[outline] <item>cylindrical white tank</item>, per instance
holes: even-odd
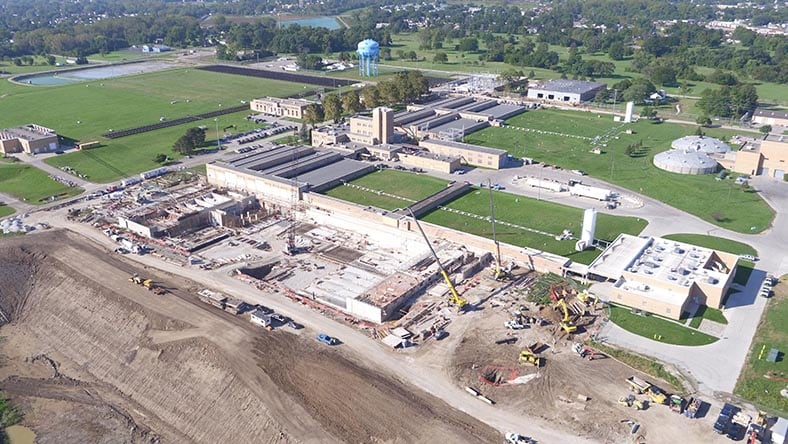
[[[595,228],[597,216],[597,212],[595,208],[590,208],[585,210],[584,215],[582,231],[580,240],[588,246],[592,245],[594,240],[595,232]]]

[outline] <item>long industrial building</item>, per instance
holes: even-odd
[[[537,83],[533,85],[529,85],[527,96],[529,99],[549,102],[562,102],[572,104],[578,104],[593,100],[597,93],[607,87],[606,83],[581,81],[565,79],[556,79],[541,83]]]
[[[297,200],[301,200],[301,193],[305,191],[321,191],[334,187],[342,182],[351,180],[373,170],[374,165],[346,158],[346,154],[331,150],[321,150],[311,147],[276,146],[270,148],[236,156],[225,162],[215,162],[207,164],[207,177],[209,183],[218,187],[259,195],[263,195],[280,203],[290,204],[295,196]]]

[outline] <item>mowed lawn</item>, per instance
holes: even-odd
[[[653,166],[653,155],[669,149],[672,140],[695,133],[695,126],[670,123],[657,124],[644,120],[626,126],[608,140],[602,154],[593,154],[591,142],[587,140],[518,130],[513,128],[487,128],[465,137],[465,142],[504,149],[516,157],[529,157],[544,163],[558,165],[566,169],[581,169],[593,176],[659,200],[721,227],[744,233],[758,233],[769,227],[774,217],[773,211],[757,194],[733,183],[732,179],[717,181],[714,175],[684,175],[663,171]],[[553,124],[555,128],[570,128],[578,116],[577,112],[539,110],[529,112],[517,117],[518,126],[529,127],[529,121],[534,122],[534,129],[546,129],[544,124],[552,119],[563,122]],[[585,113],[570,134],[591,137],[602,134],[610,128],[611,115],[600,117],[598,131],[589,126],[589,118],[596,118],[596,113]],[[705,129],[706,135],[726,140],[736,133],[731,130]],[[642,141],[643,149],[638,158],[625,155],[627,145]],[[634,134],[626,134],[625,129],[631,129]],[[547,113],[547,117],[537,116],[541,113]]]
[[[583,210],[550,202],[541,201],[503,192],[493,192],[496,218],[500,222],[505,222],[552,234],[547,235],[499,223],[495,226],[498,240],[509,244],[541,250],[568,257],[577,262],[588,264],[602,252],[596,250],[576,252],[574,248],[576,240],[556,240],[553,235],[559,235],[566,229],[572,231],[575,237],[579,237],[582,225]],[[425,221],[492,239],[492,227],[490,221],[437,209],[422,217]],[[596,238],[612,240],[621,233],[637,235],[648,225],[644,219],[598,214],[596,229]],[[490,215],[488,190],[476,190],[450,202],[446,207],[481,216],[486,218]]]
[[[367,206],[372,206],[386,210],[392,210],[409,206],[413,201],[417,201],[427,197],[443,189],[448,185],[448,181],[420,174],[388,169],[384,169],[367,174],[348,183],[373,190],[374,192],[358,189],[350,186],[340,185],[324,193],[329,196]],[[384,192],[398,197],[390,197],[376,192]]]
[[[212,119],[177,126],[112,140],[99,136],[111,129],[119,130],[158,122],[161,117],[172,119],[240,105],[245,101],[262,96],[284,96],[314,88],[310,85],[202,71],[193,69],[176,69],[160,72],[59,86],[43,87],[5,84],[0,91],[0,128],[35,123],[55,129],[60,136],[77,141],[100,141],[104,146],[89,151],[70,153],[48,159],[47,163],[57,167],[68,166],[87,176],[90,181],[105,183],[157,167],[153,159],[159,153],[168,154],[174,161],[181,157],[172,152],[172,145],[189,128],[202,125],[207,127],[207,140],[216,142],[216,122]],[[243,119],[248,111],[218,117],[219,129],[235,124],[235,132],[251,129],[251,123]]]
[[[542,109],[534,112],[526,112],[508,119],[505,123],[514,127],[521,127],[586,137],[594,137],[602,134],[609,130],[621,125],[620,121],[615,123],[610,115],[585,112],[566,111],[551,109]]]
[[[0,204],[0,218],[2,218],[10,215],[14,213],[16,213],[15,212],[14,208],[4,204]]]
[[[205,148],[216,148],[216,122],[212,119],[199,121],[116,139],[99,148],[71,152],[57,156],[49,157],[45,162],[56,167],[69,166],[78,172],[87,176],[87,180],[100,183],[107,183],[145,171],[161,166],[154,161],[157,154],[165,154],[175,161],[182,158],[181,154],[173,152],[172,147],[176,140],[190,128],[201,126],[207,126]],[[251,129],[251,123],[243,118],[249,113],[244,111],[219,117],[219,129],[221,133],[223,127],[235,124],[238,128],[235,132]]]
[[[694,234],[685,233],[681,234],[674,234],[663,236],[666,239],[682,242],[703,247],[717,250],[739,255],[750,254],[757,257],[758,253],[752,246],[736,241],[719,237],[699,234]]]
[[[786,387],[786,378],[788,378],[788,359],[784,356],[788,349],[788,286],[782,281],[775,288],[775,295],[769,301],[757,331],[753,339],[752,346],[743,370],[737,383],[734,393],[754,403],[760,407],[765,407],[784,417],[788,416],[788,398],[780,396],[780,391]],[[766,357],[771,348],[779,349],[780,355],[777,362],[767,362]],[[769,371],[783,380],[769,379],[765,377]]]
[[[80,188],[72,188],[50,179],[46,173],[32,166],[21,164],[0,164],[0,192],[8,194],[34,205],[45,203],[47,198],[52,196],[67,197],[80,194],[83,190]],[[4,215],[2,210],[9,207],[0,207],[0,215]]]
[[[629,308],[613,305],[609,306],[611,322],[630,332],[655,341],[676,345],[695,346],[707,345],[717,341],[719,339],[714,337],[663,318],[654,315],[644,316],[633,314]]]

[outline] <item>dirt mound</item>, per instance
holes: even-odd
[[[303,337],[283,332],[264,334],[248,321],[201,303],[187,290],[196,286],[191,282],[134,265],[69,232],[53,231],[6,240],[0,248],[0,262],[11,265],[0,270],[0,285],[3,310],[13,314],[12,321],[3,327],[0,349],[5,365],[0,368],[0,388],[31,411],[26,420],[39,434],[40,442],[55,442],[60,435],[68,442],[244,442],[267,443],[306,442],[369,442],[390,443],[435,442],[447,436],[451,442],[494,442],[501,438],[499,433],[431,396],[345,358],[333,350],[319,347],[309,333]],[[156,295],[127,280],[135,272],[171,289],[165,297]]]

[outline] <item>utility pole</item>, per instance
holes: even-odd
[[[216,125],[216,131],[217,145],[217,149],[220,150],[221,150],[220,138],[219,136],[218,121],[218,117],[214,118]]]

